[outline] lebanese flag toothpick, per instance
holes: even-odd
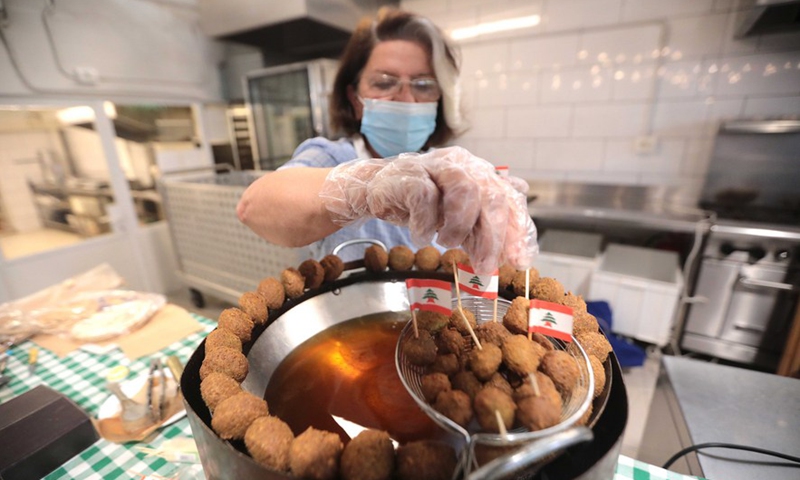
[[[529,319],[528,328],[529,333],[539,333],[560,339],[566,342],[571,342],[572,338],[573,318],[573,309],[564,305],[534,299],[530,301]]]
[[[492,273],[480,275],[475,273],[474,269],[469,266],[461,264],[457,264],[458,280],[461,290],[475,296],[478,296],[489,299],[496,299],[498,295],[499,273],[499,269],[495,269]]]
[[[434,311],[448,316],[452,314],[451,303],[451,283],[446,281],[426,279],[407,279],[406,284],[408,292],[410,307],[412,311],[416,309]]]

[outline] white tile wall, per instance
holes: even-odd
[[[495,164],[509,164],[514,172],[531,179],[632,184],[674,184],[700,189],[713,147],[713,138],[721,120],[743,117],[800,117],[800,34],[794,33],[733,39],[742,0],[438,0],[407,0],[400,5],[425,14],[444,29],[532,14],[542,14],[542,23],[536,27],[462,41],[464,102],[473,126],[459,142]],[[632,147],[638,135],[654,135],[657,139],[656,152],[638,155]]]

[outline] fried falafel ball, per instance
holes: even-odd
[[[544,335],[535,331],[532,335],[532,340],[540,345],[547,351],[551,351],[555,348],[550,340]]]
[[[499,290],[507,290],[511,285],[513,279],[516,273],[516,269],[511,266],[507,264],[502,264],[499,268],[498,286]]]
[[[559,423],[561,412],[561,407],[556,407],[552,401],[544,395],[538,396],[530,396],[522,398],[517,404],[516,417],[517,421],[530,431],[536,431],[551,427]]]
[[[461,391],[467,394],[470,399],[474,399],[475,396],[483,387],[482,383],[477,378],[473,372],[465,370],[461,370],[451,377],[451,383],[452,389]]]
[[[266,300],[263,296],[256,292],[245,292],[239,297],[238,301],[240,309],[249,315],[253,320],[255,325],[262,325],[266,322],[268,315],[268,308],[266,304]]]
[[[388,254],[385,249],[378,245],[372,245],[365,250],[364,258],[365,268],[371,272],[381,272],[385,271],[388,265]]]
[[[409,270],[413,267],[415,260],[415,254],[411,249],[403,245],[397,245],[390,249],[388,257],[388,265],[391,270],[398,271],[405,271]]]
[[[585,332],[576,337],[576,338],[587,354],[593,355],[599,359],[603,364],[612,350],[612,348],[605,335],[599,332]]]
[[[435,361],[428,366],[428,372],[438,373],[442,373],[449,376],[454,374],[461,370],[462,365],[458,356],[454,354],[443,354],[441,355],[437,355]]]
[[[284,269],[281,273],[281,282],[284,288],[287,298],[294,299],[299,297],[304,293],[305,279],[298,269],[291,268]]]
[[[550,277],[541,277],[531,287],[531,297],[549,302],[558,303],[564,296],[564,288],[562,284],[555,279]]]
[[[218,321],[219,328],[227,330],[231,332],[238,337],[243,344],[247,342],[251,339],[251,333],[255,323],[247,313],[237,308],[227,308],[221,312]]]
[[[437,354],[437,347],[431,335],[426,330],[419,330],[419,337],[409,337],[403,344],[403,351],[409,362],[415,365],[422,366],[430,365],[436,360]]]
[[[512,335],[506,327],[501,322],[486,322],[479,325],[475,328],[475,333],[482,345],[489,343],[500,346],[505,339]]]
[[[511,370],[523,376],[528,373],[537,371],[542,357],[544,356],[545,350],[537,343],[530,341],[523,335],[514,335],[505,340],[501,348],[503,353],[503,363]]]
[[[574,357],[565,351],[561,350],[554,350],[546,353],[542,359],[540,367],[541,371],[550,377],[563,398],[566,399],[571,395],[577,383],[580,376],[580,369]]]
[[[447,325],[449,321],[449,317],[441,313],[427,310],[419,310],[415,312],[418,328],[424,329],[433,334],[437,333]]]
[[[321,263],[313,259],[307,259],[300,264],[298,270],[304,279],[304,288],[311,289],[318,288],[323,282],[325,275],[324,269]]]
[[[595,332],[599,332],[599,325],[595,317],[587,312],[580,312],[573,315],[573,335],[576,337],[584,333]]]
[[[456,308],[457,309],[453,309],[452,313],[449,319],[449,325],[457,330],[464,335],[469,335],[470,331],[464,321],[465,317],[473,331],[477,326],[477,322],[474,313],[469,310]],[[463,318],[462,316],[460,312],[463,312]]]
[[[470,396],[461,390],[450,390],[441,392],[434,403],[433,408],[441,413],[445,416],[466,429],[473,416],[472,402]]]
[[[513,399],[505,392],[493,387],[486,387],[477,393],[473,403],[475,415],[479,424],[484,431],[499,433],[500,429],[496,412],[499,412],[500,417],[506,430],[510,430],[513,425],[515,417],[515,412],[517,407]]]
[[[394,447],[387,432],[369,429],[361,432],[347,444],[341,456],[340,475],[343,480],[391,480],[394,469],[395,461]]]
[[[526,334],[528,330],[530,304],[530,300],[525,298],[524,296],[519,296],[514,299],[503,317],[503,324],[508,331],[514,334]]]
[[[294,435],[290,427],[278,417],[272,416],[263,416],[255,419],[246,431],[244,438],[245,446],[255,461],[276,471],[285,472],[289,470],[289,452],[294,439]]]
[[[220,372],[211,372],[201,381],[200,388],[201,396],[211,413],[220,402],[242,391],[240,384],[232,378]]]
[[[227,329],[223,328],[216,328],[206,336],[205,343],[205,352],[207,353],[221,346],[232,348],[238,351],[242,351],[242,341],[234,333]]]
[[[199,373],[202,381],[212,372],[218,372],[226,375],[238,382],[242,382],[246,378],[249,368],[247,359],[242,352],[236,350],[228,347],[219,347],[210,352],[207,352],[201,366]]]
[[[428,271],[430,272],[435,271],[439,268],[441,256],[439,250],[432,246],[427,246],[418,250],[415,256],[415,265],[418,270],[423,271]]]
[[[332,282],[340,277],[344,270],[344,263],[338,255],[328,254],[319,261],[324,270],[324,282]]]
[[[502,362],[503,358],[502,350],[497,346],[491,343],[483,345],[481,349],[474,348],[469,355],[469,366],[471,370],[479,380],[484,381],[489,380],[499,367]]]
[[[606,377],[605,370],[602,363],[600,361],[595,355],[588,355],[594,377],[594,385],[593,398],[597,397],[603,392],[605,385],[606,381]]]
[[[343,445],[339,435],[330,432],[319,430],[310,427],[294,439],[290,448],[290,467],[292,474],[296,477],[317,480],[332,480],[337,477]]]
[[[277,278],[269,277],[262,280],[257,287],[257,292],[261,294],[265,299],[267,307],[270,310],[278,309],[282,306],[285,300],[286,296],[283,284]]]
[[[243,391],[220,402],[215,408],[211,423],[213,429],[222,439],[229,440],[235,439],[238,440],[244,438],[246,431],[255,419],[269,414],[267,402],[266,401],[247,392]]]
[[[449,445],[435,441],[423,440],[408,443],[399,447],[396,454],[397,466],[397,480],[450,480],[457,466],[457,461],[455,452]]]
[[[572,292],[568,292],[563,298],[559,299],[559,303],[566,306],[570,307],[573,311],[573,315],[576,315],[580,312],[586,312],[587,308],[586,304],[582,296],[573,294]]]
[[[593,412],[593,403],[590,402],[588,405],[588,409],[587,410],[576,423],[577,426],[584,426],[588,425],[588,424]]]
[[[475,443],[475,459],[478,465],[482,466],[498,458],[512,454],[521,447],[520,445],[498,446],[491,445],[480,443]]]
[[[463,250],[459,248],[455,248],[444,251],[440,259],[441,269],[448,274],[452,275],[454,271],[454,263],[470,266],[470,260],[468,254]]]
[[[488,381],[484,382],[483,388],[492,387],[500,390],[510,395],[513,393],[513,389],[511,385],[507,379],[499,372],[495,372]]]
[[[435,401],[439,393],[451,390],[451,383],[447,375],[443,373],[436,372],[423,375],[421,378],[420,388],[426,400],[431,403]]]
[[[515,273],[511,283],[512,289],[517,296],[526,297],[526,270],[520,270]],[[532,267],[528,271],[529,273],[528,284],[529,290],[539,278],[539,271]]]
[[[556,407],[560,410],[563,404],[562,398],[551,378],[541,372],[535,372],[534,374],[530,374],[521,385],[514,390],[512,396],[517,403],[524,398],[530,396],[542,396],[546,398]],[[535,377],[539,394],[537,395],[530,379],[531,376]]]
[[[439,352],[444,353],[452,353],[458,356],[462,354],[467,346],[468,341],[462,334],[455,329],[447,327],[449,328],[442,328],[436,338],[436,342]]]

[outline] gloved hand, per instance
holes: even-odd
[[[481,273],[488,273],[505,262],[518,269],[527,269],[538,251],[535,227],[528,213],[525,195],[516,190],[512,183],[496,174],[492,164],[473,155],[461,147],[451,147],[434,150],[424,154],[405,154],[393,159],[373,159],[349,162],[333,169],[327,177],[320,195],[334,222],[341,226],[349,225],[363,218],[374,217],[402,226],[408,226],[414,243],[420,246],[430,244],[436,232],[438,243],[449,248],[461,246],[469,254],[474,268]]]

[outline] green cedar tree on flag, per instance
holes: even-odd
[[[494,300],[498,295],[499,271],[497,269],[493,272],[489,274],[478,274],[469,266],[461,264],[457,264],[458,277],[459,287],[464,291],[472,295]]]
[[[529,320],[529,324],[528,328],[529,332],[539,333],[560,339],[566,342],[572,341],[573,309],[564,305],[534,299],[530,301]]]
[[[411,310],[418,309],[438,312],[448,316],[451,315],[451,287],[451,283],[446,281],[426,279],[407,279],[406,283]]]

